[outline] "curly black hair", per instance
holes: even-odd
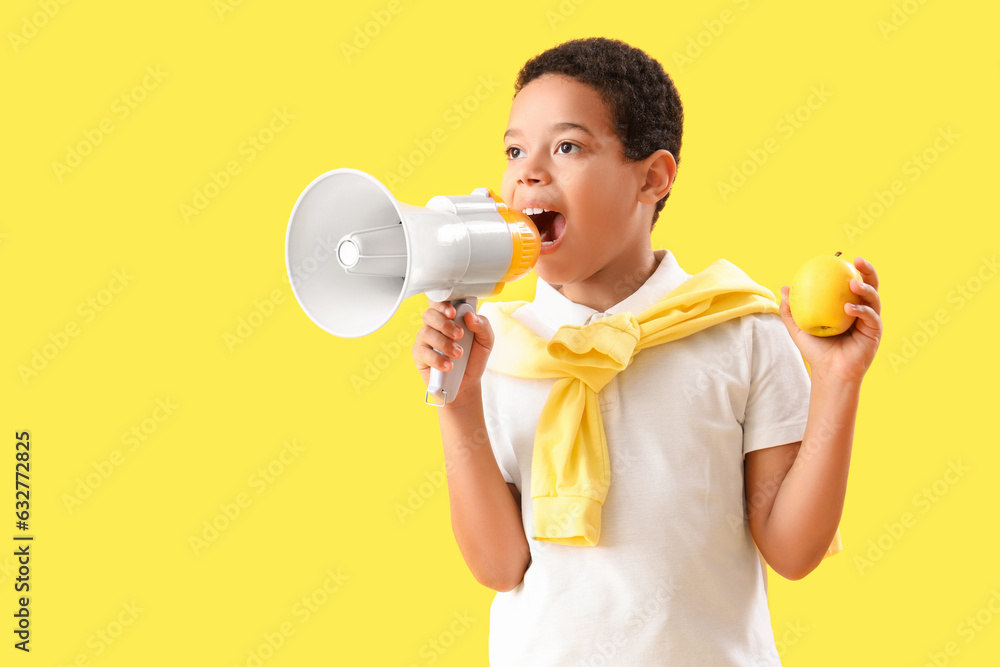
[[[668,149],[679,166],[683,123],[683,109],[679,95],[671,79],[660,63],[641,50],[619,40],[598,37],[567,41],[533,57],[520,70],[515,85],[515,95],[528,83],[544,74],[563,74],[595,88],[609,108],[614,129],[623,146],[626,160],[633,162],[641,161],[660,148]],[[652,220],[654,226],[670,192],[656,203]]]

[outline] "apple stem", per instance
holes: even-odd
[[[842,253],[839,251],[835,253],[835,257],[839,257]]]

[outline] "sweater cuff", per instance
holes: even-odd
[[[823,557],[824,559],[843,551],[840,533],[838,527],[831,545],[826,552]]]
[[[601,503],[590,498],[575,496],[541,496],[532,498],[535,540],[559,544],[578,546],[592,546],[597,544],[599,538],[601,522]]]

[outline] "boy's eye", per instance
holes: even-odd
[[[569,154],[576,151],[572,149],[580,150],[580,147],[570,142],[562,142],[559,146],[559,154]]]
[[[516,147],[510,147],[505,150],[505,155],[509,158],[518,158],[520,149]]]

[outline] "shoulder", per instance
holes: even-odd
[[[525,336],[525,330],[544,340],[550,340],[555,331],[540,314],[535,302],[519,301],[497,301],[482,303],[477,312],[486,318],[490,324],[498,344],[502,344],[510,336]]]
[[[789,344],[794,345],[779,314],[775,313],[754,313],[740,317],[742,332],[748,348]]]
[[[507,331],[515,324],[513,313],[522,302],[485,302],[480,304],[476,313],[487,320],[496,337],[502,339]]]
[[[741,323],[747,358],[753,377],[757,379],[768,378],[777,382],[779,378],[793,376],[800,379],[808,376],[803,357],[793,341],[780,315],[773,313],[757,313],[741,317]]]
[[[523,307],[530,306],[531,302],[519,301],[489,301],[480,303],[477,312],[491,320],[501,321],[505,319],[514,317],[514,312]]]

